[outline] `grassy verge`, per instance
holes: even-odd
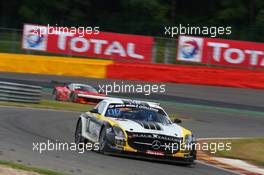
[[[231,142],[231,147],[233,148],[229,151],[218,151],[214,154],[212,156],[222,157],[238,159],[243,160],[256,165],[259,166],[264,167],[264,138],[251,138],[249,139],[241,139],[223,140],[225,141],[217,140],[218,143],[219,142]],[[212,141],[210,140],[211,143],[216,141]]]
[[[16,163],[10,161],[6,161],[0,160],[0,165],[2,165],[15,169],[17,169],[29,172],[33,172],[45,175],[64,175],[66,174],[62,173],[46,169],[41,168],[37,168],[31,167]]]
[[[50,109],[55,109],[62,110],[73,111],[84,112],[89,110],[93,107],[92,105],[82,104],[68,102],[64,102],[52,100],[48,100],[44,99],[45,100],[40,100],[42,101],[38,104],[23,103],[11,102],[0,102],[0,106],[8,106],[25,107],[33,108]]]

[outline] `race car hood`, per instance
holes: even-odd
[[[164,124],[156,122],[137,121],[133,120],[125,119],[112,118],[110,119],[117,123],[118,123],[119,126],[126,131],[130,132],[147,133],[159,134],[164,135],[176,137],[183,137],[183,128],[180,126],[174,123],[170,124]]]

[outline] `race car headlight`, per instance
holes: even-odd
[[[113,127],[114,132],[117,137],[118,138],[125,139],[125,135],[123,131],[120,127],[114,126]]]
[[[194,135],[187,134],[185,137],[185,143],[190,144],[188,143],[196,142],[196,137],[195,139]]]

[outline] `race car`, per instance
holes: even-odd
[[[59,101],[69,101],[78,103],[95,104],[106,98],[105,97],[106,95],[98,92],[95,88],[89,85],[83,84],[74,83],[70,83],[62,86],[55,86],[55,87],[53,91],[54,98]]]
[[[88,112],[82,113],[79,118],[76,126],[75,135],[75,143],[78,144],[97,143],[98,147],[97,151],[101,153],[115,154],[142,158],[181,162],[185,164],[190,165],[194,163],[196,159],[196,155],[195,146],[196,140],[192,132],[184,128],[177,124],[181,121],[178,119],[171,121],[169,117],[162,107],[158,103],[125,99],[109,98],[102,101],[98,104],[93,109]]]

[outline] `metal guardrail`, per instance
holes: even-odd
[[[38,86],[34,86],[30,85],[22,84],[7,82],[0,81],[0,101],[20,102],[33,103],[39,103],[41,98],[42,87]]]

